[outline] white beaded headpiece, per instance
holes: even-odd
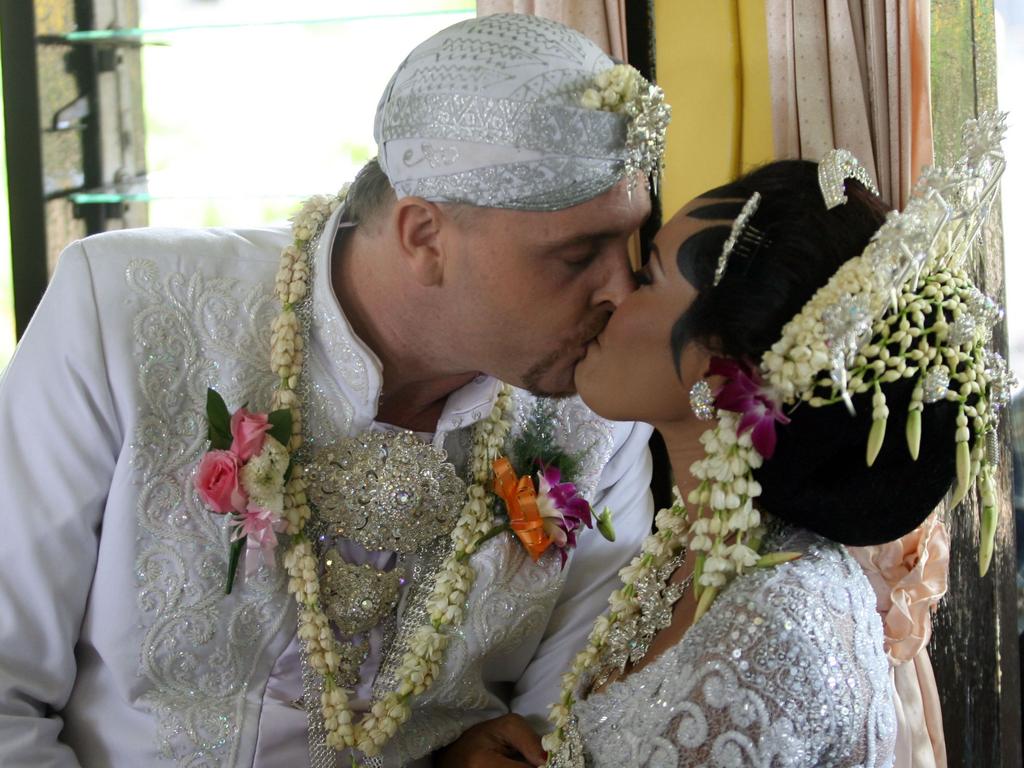
[[[843,401],[852,412],[852,395],[872,392],[872,427],[865,456],[872,465],[885,439],[889,411],[882,386],[906,378],[914,383],[905,437],[911,455],[916,459],[921,441],[921,413],[925,405],[945,400],[958,406],[956,441],[957,488],[953,503],[958,503],[976,481],[981,491],[983,508],[981,571],[987,570],[994,532],[994,469],[999,459],[996,436],[999,412],[1008,402],[1015,380],[1002,356],[988,348],[993,329],[1003,310],[975,286],[965,269],[975,240],[991,209],[1006,162],[1000,146],[1005,130],[1005,114],[991,112],[965,124],[963,155],[950,167],[925,170],[903,212],[891,212],[862,255],[847,261],[783,329],[782,336],[762,358],[761,371],[785,407],[803,401],[816,408]],[[843,160],[841,174],[853,167]],[[835,176],[826,186],[835,191]]]
[[[499,14],[464,21],[443,30],[415,48],[392,77],[378,105],[374,131],[380,164],[400,198],[413,195],[436,201],[525,210],[557,210],[582,203],[606,191],[625,176],[640,172],[656,178],[662,167],[665,131],[671,114],[660,89],[645,81],[633,68],[616,63],[585,36],[556,22],[531,15]]]

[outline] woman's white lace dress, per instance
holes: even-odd
[[[860,568],[843,547],[809,533],[790,529],[772,540],[772,549],[804,551],[803,558],[775,568],[757,569],[741,577],[724,590],[705,617],[676,645],[645,667],[575,705],[577,727],[587,767],[674,768],[678,766],[855,766],[885,768],[892,762],[896,726],[881,624],[875,609],[875,595]]]

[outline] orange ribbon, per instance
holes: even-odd
[[[528,476],[517,478],[509,460],[503,456],[493,462],[494,479],[494,492],[505,501],[508,512],[511,529],[523,544],[534,561],[538,560],[541,555],[552,543],[545,531],[537,503],[537,497],[532,478]]]

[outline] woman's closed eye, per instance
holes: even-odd
[[[650,259],[641,268],[633,272],[634,279],[638,286],[649,286],[652,282],[652,278],[650,270]]]

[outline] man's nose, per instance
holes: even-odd
[[[609,304],[616,308],[621,304],[624,299],[636,290],[636,282],[630,265],[627,245],[624,240],[621,246],[613,249],[606,256],[606,267],[603,277],[603,281],[595,295],[595,305]]]

